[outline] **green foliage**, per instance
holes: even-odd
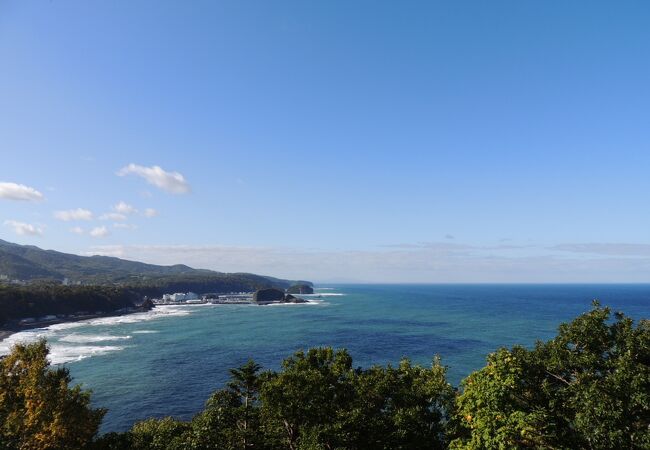
[[[134,450],[181,450],[187,448],[185,444],[187,437],[186,435],[190,429],[189,424],[168,417],[161,419],[149,419],[135,424],[130,432],[130,447]]]
[[[518,346],[511,350],[501,349],[489,356],[487,366],[469,376],[463,383],[463,392],[457,400],[457,421],[459,437],[453,442],[452,448],[548,448],[579,449],[650,448],[650,322],[642,321],[635,327],[631,319],[617,313],[612,322],[610,309],[601,307],[596,303],[593,310],[560,327],[558,336],[547,342],[538,342],[532,351]]]
[[[130,432],[100,439],[101,449],[115,449],[120,447],[114,442],[128,443],[128,449],[212,449],[237,450],[256,449],[269,450],[292,449],[299,450],[334,449],[444,449],[446,413],[451,407],[453,391],[445,379],[445,368],[436,360],[430,369],[414,366],[404,359],[397,368],[373,367],[367,370],[352,369],[352,357],[344,350],[336,351],[330,348],[316,348],[305,352],[299,352],[284,361],[280,372],[260,372],[261,367],[251,361],[231,371],[231,379],[226,388],[215,392],[208,401],[204,410],[187,423],[176,422],[171,419],[149,420],[136,424]]]
[[[362,441],[357,448],[414,449],[433,449],[444,448],[446,440],[445,427],[453,404],[454,392],[446,380],[446,369],[436,358],[430,368],[426,368],[412,365],[409,360],[403,359],[397,368],[374,367],[366,371],[360,372],[356,383],[357,389],[355,412],[362,411],[353,427]]]
[[[443,448],[445,412],[450,407],[454,392],[444,378],[446,369],[436,360],[430,369],[414,366],[407,360],[402,361],[398,368],[376,366],[366,370],[352,368],[352,357],[344,350],[335,351],[330,348],[315,348],[306,353],[300,352],[285,361],[281,373],[268,375],[261,389],[262,409],[267,431],[272,441],[281,444],[276,448],[307,449],[352,448],[357,449],[430,449]]]
[[[104,286],[67,286],[51,284],[40,284],[25,286],[0,285],[0,324],[10,320],[16,320],[27,317],[36,317],[48,315],[67,314],[73,314],[81,311],[93,313],[97,311],[110,312],[121,308],[133,306],[142,297],[137,293],[127,288]]]
[[[330,348],[315,348],[306,353],[300,352],[282,362],[283,371],[278,374],[269,374],[263,384],[261,393],[263,413],[268,430],[274,441],[285,443],[283,448],[298,449],[303,438],[312,441],[311,448],[316,442],[336,449],[346,438],[340,428],[342,424],[338,419],[342,417],[343,411],[350,409],[354,394],[354,372],[352,368],[352,359],[346,350],[335,351]]]
[[[311,285],[305,284],[297,284],[289,287],[286,291],[287,293],[292,294],[313,294],[314,292],[313,288]]]
[[[16,345],[8,356],[0,361],[0,448],[4,450],[15,449],[79,449],[87,447],[96,433],[105,410],[89,408],[90,394],[77,386],[70,388],[71,379],[66,368],[50,369],[47,359],[48,348],[43,340],[29,345]]]

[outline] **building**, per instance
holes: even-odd
[[[171,301],[176,302],[182,302],[186,300],[186,294],[184,293],[175,293],[171,295]]]

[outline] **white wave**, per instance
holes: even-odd
[[[191,310],[180,308],[167,306],[165,307],[157,307],[147,312],[137,313],[125,315],[105,317],[85,321],[85,325],[111,325],[135,323],[152,320],[164,317],[179,316],[186,316],[191,314]]]
[[[300,294],[301,297],[325,297],[340,296],[344,296],[347,294],[341,293],[330,293],[326,292],[326,293],[303,294]]]
[[[52,364],[62,364],[76,361],[80,361],[89,357],[102,355],[123,350],[126,347],[118,346],[68,346],[55,344],[50,347],[49,359]]]
[[[260,305],[258,306],[271,307],[278,307],[301,306],[321,306],[328,305],[328,303],[327,302],[319,301],[310,301],[312,300],[301,303],[292,303],[288,302],[286,303],[273,303],[265,305]]]
[[[130,336],[91,336],[71,335],[63,338],[58,341],[48,341],[50,351],[48,357],[49,361],[53,364],[61,364],[74,361],[78,361],[92,356],[101,355],[112,352],[123,350],[125,347],[117,346],[71,345],[59,344],[60,341],[72,342],[99,342],[119,339],[130,338]],[[51,337],[53,333],[41,330],[29,330],[17,333],[0,342],[0,355],[8,354],[13,346],[18,343],[25,344],[32,343],[43,337]]]
[[[48,338],[54,334],[45,329],[32,329],[30,330],[24,331],[13,334],[0,342],[0,355],[5,355],[9,353],[12,347],[16,344],[26,344],[34,342],[41,338]]]
[[[87,320],[83,320],[85,321],[80,321],[68,322],[60,323],[48,326],[47,328],[48,330],[57,331],[72,329],[80,327],[87,325]]]
[[[142,322],[166,317],[185,316],[191,314],[192,310],[188,308],[169,306],[155,308],[150,311],[119,316],[106,317],[56,324],[43,328],[30,329],[13,334],[0,342],[0,355],[7,355],[15,343],[32,343],[41,338],[47,338],[51,353],[50,360],[55,364],[83,359],[87,357],[111,351],[119,351],[122,347],[111,346],[99,347],[63,347],[69,349],[60,356],[51,356],[55,351],[61,353],[61,346],[57,345],[58,337],[69,330],[89,326],[107,326]],[[73,333],[61,338],[60,341],[75,343],[84,343],[110,341],[130,338],[108,335],[84,336],[80,334]],[[73,352],[73,348],[81,349],[79,354]]]
[[[159,333],[159,331],[151,330],[139,330],[131,332],[134,334],[154,334]]]
[[[59,341],[75,343],[86,343],[99,342],[114,341],[131,339],[131,336],[127,335],[122,336],[108,335],[84,335],[75,333],[61,338],[60,337]]]

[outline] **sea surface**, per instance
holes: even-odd
[[[635,319],[650,318],[650,285],[330,285],[319,288],[310,303],[269,306],[239,305],[160,306],[150,312],[64,324],[18,333],[0,343],[0,354],[6,353],[12,343],[45,337],[50,344],[52,364],[65,364],[70,370],[75,382],[93,390],[93,405],[109,408],[101,432],[127,430],[135,421],[150,417],[172,416],[188,420],[201,409],[211,393],[225,384],[229,370],[252,358],[267,368],[278,369],[282,359],[296,351],[314,346],[330,346],[349,349],[356,366],[396,363],[405,355],[420,364],[429,365],[436,353],[448,367],[448,379],[455,385],[472,371],[484,365],[486,355],[501,346],[533,345],[536,340],[553,338],[559,324],[589,310],[594,299]]]

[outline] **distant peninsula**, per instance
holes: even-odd
[[[314,294],[314,291],[313,286],[306,284],[297,284],[292,286],[291,286],[287,289],[287,293],[290,294],[298,294],[307,295]]]
[[[284,301],[285,291],[290,294],[289,290],[299,285],[298,293],[306,293],[309,288],[313,291],[311,282],[299,280],[288,280],[248,273],[225,273],[202,269],[195,269],[185,265],[162,266],[104,256],[82,256],[11,243],[0,239],[0,328],[8,329],[25,319],[57,318],[64,321],[66,317],[117,313],[142,308],[146,299],[159,298],[168,293],[183,292],[214,293],[251,292],[273,289],[281,292]]]

